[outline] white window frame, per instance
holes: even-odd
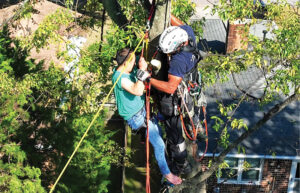
[[[300,161],[293,161],[291,166],[291,170],[289,180],[288,189],[288,193],[298,193],[298,191],[293,191],[295,179],[297,167],[297,164],[300,163]],[[300,180],[300,178],[297,178],[297,180]],[[300,169],[299,167],[298,169]]]
[[[234,167],[231,169],[237,169],[237,180],[228,179],[218,177],[218,183],[231,184],[237,184],[254,185],[259,185],[261,184],[263,168],[264,164],[264,159],[258,158],[246,158],[248,157],[243,158],[229,157],[231,158],[238,159],[238,167]],[[259,159],[260,161],[260,166],[257,168],[248,168],[252,170],[257,170],[259,171],[259,175],[258,180],[254,181],[242,180],[243,166],[245,159]],[[220,171],[222,169],[219,169],[219,173]],[[224,169],[226,169],[225,167]]]

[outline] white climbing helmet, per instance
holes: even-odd
[[[167,54],[175,51],[180,45],[188,40],[188,35],[186,31],[181,28],[177,26],[171,26],[164,30],[164,31],[161,35],[159,41],[159,46],[162,52]]]

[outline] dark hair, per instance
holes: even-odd
[[[117,64],[120,65],[124,63],[129,57],[127,57],[131,54],[129,53],[132,53],[130,49],[131,48],[124,48],[119,50],[118,51],[116,57]]]

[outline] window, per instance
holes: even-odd
[[[294,161],[292,163],[290,178],[289,184],[288,193],[299,193],[300,187],[300,162]]]
[[[222,183],[243,184],[260,184],[261,178],[262,173],[263,161],[262,159],[252,158],[225,158],[225,162],[227,163],[228,167],[223,169],[219,169],[220,175],[218,179],[218,183]]]

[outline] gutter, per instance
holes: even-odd
[[[253,155],[237,154],[227,154],[226,157],[241,158],[257,158],[270,159],[274,159],[287,160],[300,161],[300,156],[283,156],[277,155],[279,156],[265,155]],[[205,156],[206,157],[220,156],[219,155],[219,154],[206,153]],[[199,156],[203,155],[201,154],[203,153],[199,154]]]

